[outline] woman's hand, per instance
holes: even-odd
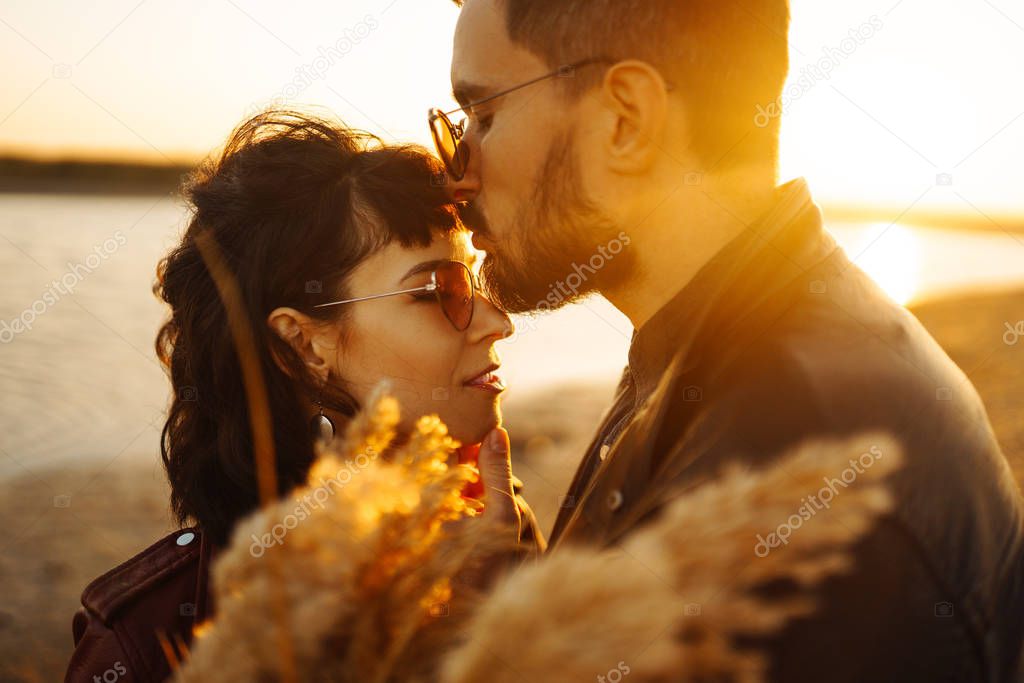
[[[512,541],[518,543],[522,532],[522,519],[513,488],[513,479],[511,470],[510,443],[507,432],[501,427],[496,427],[488,435],[481,444],[478,457],[478,468],[484,488],[484,516],[504,528],[509,528],[514,534]]]
[[[498,427],[492,430],[483,441],[475,454],[463,453],[464,462],[474,461],[480,475],[480,481],[471,487],[472,498],[483,506],[480,517],[471,523],[484,522],[489,527],[489,533],[500,534],[502,538],[493,538],[494,543],[487,543],[487,548],[469,562],[460,573],[459,582],[479,591],[487,590],[497,577],[523,557],[520,541],[522,533],[522,515],[514,493],[511,469],[509,437],[503,428]],[[470,523],[467,518],[451,524]]]

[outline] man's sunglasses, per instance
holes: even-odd
[[[471,270],[466,264],[456,261],[445,261],[431,271],[429,283],[420,287],[337,301],[317,305],[313,308],[334,306],[404,294],[433,293],[445,316],[457,331],[465,331],[472,322],[476,295],[475,279]]]
[[[575,69],[592,64],[605,63],[613,63],[611,59],[604,57],[598,57],[578,61],[505,90],[450,111],[444,112],[437,108],[430,109],[428,113],[428,123],[433,140],[438,153],[452,179],[458,181],[464,178],[469,161],[469,149],[462,139],[466,130],[467,118],[463,117],[457,124],[453,124],[450,116],[459,112],[469,112],[476,107],[531,85],[557,76],[564,77],[571,77]]]

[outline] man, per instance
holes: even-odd
[[[856,546],[853,570],[821,587],[817,613],[788,625],[776,639],[749,645],[767,648],[772,681],[1004,681],[1017,679],[1024,629],[1024,573],[1021,497],[974,388],[913,317],[885,297],[822,230],[822,219],[802,179],[777,187],[778,118],[763,116],[778,101],[787,71],[788,5],[783,0],[465,0],[455,34],[452,81],[460,112],[431,111],[431,127],[477,245],[488,253],[483,269],[494,299],[515,313],[556,307],[598,292],[628,316],[637,330],[615,399],[575,477],[552,534],[552,549],[566,543],[614,544],[653,516],[671,493],[714,477],[728,461],[759,467],[805,439],[879,430],[892,433],[903,446],[905,466],[893,483],[897,509]],[[751,563],[770,552],[784,552],[787,535],[800,532],[794,519],[765,519],[766,535],[752,540]],[[879,451],[827,482],[828,498],[840,495]],[[793,504],[806,518],[828,513],[825,489]]]

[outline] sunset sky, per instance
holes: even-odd
[[[428,107],[451,103],[448,70],[456,8],[447,0],[342,0],[326,2],[100,0],[86,5],[44,0],[6,0],[0,7],[0,151],[7,153],[190,160],[214,149],[246,114],[274,100],[325,107],[352,124],[391,138],[427,142],[424,114]],[[1024,149],[1024,8],[1019,0],[866,0],[857,4],[835,0],[792,0],[792,73],[785,97],[782,177],[807,176],[819,200],[843,204],[967,211],[989,215],[1024,213],[1021,166]],[[338,52],[330,60],[322,57],[332,45]]]

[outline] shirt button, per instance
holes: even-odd
[[[191,543],[195,538],[195,534],[192,532],[185,532],[179,536],[176,540],[177,546],[185,546]]]
[[[610,450],[610,444],[602,444],[599,451],[599,458],[602,462],[606,459],[608,454]]]
[[[609,510],[614,512],[620,508],[625,500],[620,490],[613,490],[608,496],[606,502]]]

